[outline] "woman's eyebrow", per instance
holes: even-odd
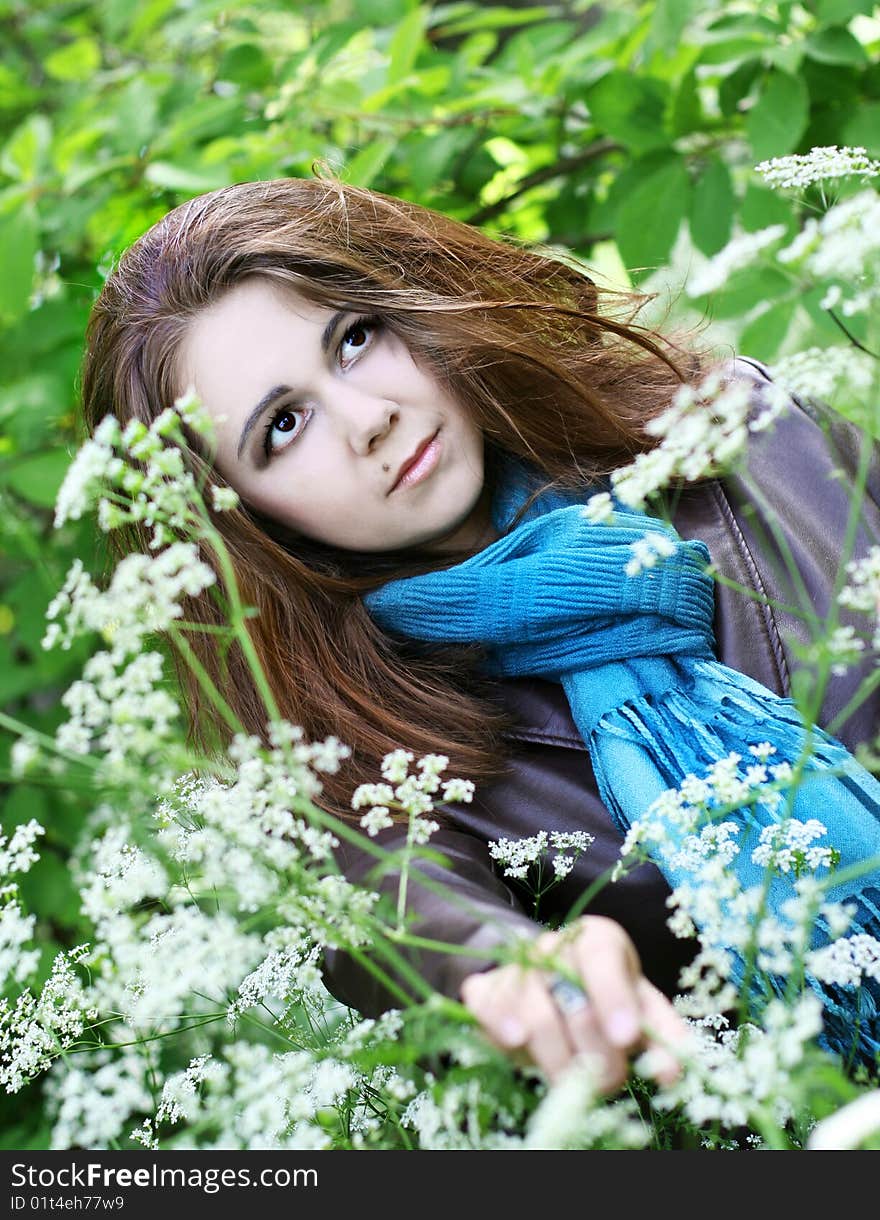
[[[285,385],[276,385],[265,394],[251,411],[244,422],[237,449],[237,458],[240,458],[247,439],[257,421],[274,401],[284,395],[292,392],[292,387]],[[340,321],[345,317],[348,310],[334,312],[324,328],[321,337],[321,350],[326,354],[329,348],[334,334]]]
[[[249,414],[243,426],[237,449],[237,458],[241,458],[242,451],[249,435],[258,420],[268,408],[278,399],[292,392],[291,387],[287,385],[277,385],[268,391],[260,400]]]

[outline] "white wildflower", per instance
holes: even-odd
[[[444,801],[454,802],[471,803],[475,790],[474,781],[456,778],[442,782],[442,792]]]
[[[832,848],[811,846],[815,840],[827,834],[827,829],[820,821],[811,818],[805,822],[794,818],[788,818],[783,823],[762,827],[758,846],[752,851],[751,858],[753,863],[767,867],[782,873],[793,871],[797,873],[804,869],[815,871],[821,867],[829,868],[833,865],[835,856]]]
[[[504,865],[504,875],[519,878],[525,877],[529,866],[537,861],[548,845],[548,835],[546,831],[539,831],[535,836],[516,839],[501,838],[488,844],[490,856],[495,860]]]
[[[605,491],[591,495],[583,510],[583,516],[588,520],[595,523],[602,523],[610,521],[613,517],[614,507],[611,495]]]
[[[74,638],[86,632],[99,632],[112,641],[114,652],[138,652],[146,635],[165,630],[182,614],[181,596],[197,596],[217,580],[211,567],[199,560],[197,547],[190,543],[175,543],[155,556],[136,553],[127,556],[117,565],[107,591],[98,590],[79,559],[73,562],[61,590],[51,602],[45,614],[49,620],[64,619],[64,628],[55,623],[42,641],[47,649],[60,642],[63,648],[69,648]]]
[[[757,261],[759,255],[783,237],[787,229],[781,223],[753,232],[744,232],[734,237],[725,247],[705,263],[687,283],[686,290],[690,297],[705,295],[725,286],[733,273]]]
[[[643,1148],[648,1142],[650,1129],[640,1116],[634,1098],[608,1102],[600,1096],[598,1085],[601,1074],[601,1062],[595,1057],[580,1053],[548,1090],[529,1120],[523,1143],[524,1149],[541,1150],[608,1148],[621,1149]]]
[[[880,941],[864,932],[841,938],[809,954],[807,958],[807,968],[819,981],[844,986],[856,986],[864,979],[872,979],[880,983]]]
[[[359,824],[371,837],[375,837],[381,830],[392,827],[394,823],[387,806],[374,806],[360,820]]]
[[[874,620],[875,625],[872,646],[875,650],[880,650],[880,615],[877,610],[880,605],[880,546],[871,546],[867,554],[861,559],[848,562],[845,569],[849,580],[838,596],[838,601],[841,606],[870,615]]]
[[[806,1145],[807,1150],[855,1150],[868,1138],[880,1132],[880,1089],[874,1089],[861,1095],[817,1123],[811,1132]]]
[[[830,346],[823,348],[814,346],[777,360],[769,369],[772,378],[791,393],[808,398],[812,397],[834,405],[841,399],[857,402],[873,388],[876,362],[868,355],[850,346]]]
[[[10,1093],[19,1091],[28,1081],[45,1070],[61,1052],[82,1036],[88,1022],[97,1016],[87,997],[82,982],[73,968],[79,958],[78,953],[58,953],[54,960],[51,973],[37,996],[28,989],[21,993],[12,1009],[6,999],[0,1000],[0,1086]]]
[[[368,805],[387,805],[394,801],[394,789],[387,783],[366,783],[358,786],[352,796],[351,801],[351,807],[356,810]]]
[[[305,941],[297,945],[273,950],[239,985],[237,998],[227,1009],[227,1021],[233,1024],[240,1014],[258,1004],[266,1005],[270,997],[278,997],[286,1006],[306,993],[322,998],[327,995],[316,963],[321,951],[317,945],[309,947]]]
[[[212,505],[215,510],[219,512],[226,511],[236,508],[240,501],[238,494],[232,487],[221,487],[214,485],[211,489]]]
[[[802,266],[815,280],[828,282],[829,287],[822,304],[824,308],[839,308],[844,316],[870,311],[880,299],[880,198],[874,190],[865,190],[834,205],[818,220],[808,219],[803,231],[790,246],[778,253],[779,261]]]
[[[0,834],[0,876],[16,873],[25,873],[40,858],[33,846],[38,837],[46,833],[44,829],[34,818],[27,822],[17,826],[8,840],[4,835]]]
[[[107,1148],[123,1137],[132,1117],[153,1107],[148,1081],[150,1071],[156,1067],[157,1058],[148,1043],[135,1047],[123,1047],[118,1050],[98,1050],[65,1057],[45,1079],[49,1111],[53,1118],[51,1145],[53,1149],[76,1148]],[[117,1037],[125,1037],[124,1028],[120,1028]]]
[[[10,753],[10,767],[13,778],[19,779],[24,777],[35,765],[41,756],[39,745],[32,738],[22,737],[13,743]]]
[[[674,541],[666,535],[655,531],[647,531],[643,537],[635,540],[630,546],[632,557],[625,566],[625,572],[628,577],[633,577],[638,575],[645,569],[654,567],[658,559],[666,558],[674,554],[676,547]]]
[[[414,756],[411,752],[400,749],[391,752],[384,757],[381,764],[381,772],[384,778],[391,784],[402,782],[408,774],[409,765],[413,760]],[[353,804],[354,809],[359,807]]]
[[[814,183],[850,176],[866,178],[880,174],[880,162],[870,159],[864,147],[836,146],[815,146],[805,154],[793,154],[762,161],[754,167],[763,177],[765,182],[772,187],[802,189]]]
[[[59,529],[67,520],[78,520],[92,507],[98,493],[118,466],[113,447],[119,428],[118,423],[113,416],[107,416],[101,424],[95,435],[81,446],[67,472],[56,497],[54,524]]]
[[[790,404],[789,396],[779,387],[769,382],[758,391],[749,379],[726,377],[718,370],[709,373],[697,386],[683,385],[676,392],[668,409],[646,423],[646,431],[661,439],[651,451],[638,454],[631,464],[613,471],[611,479],[615,494],[626,505],[640,511],[648,498],[677,478],[690,481],[725,470],[746,447],[749,432],[768,427]]]

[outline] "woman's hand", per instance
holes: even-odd
[[[654,1077],[667,1084],[680,1072],[680,1061],[670,1048],[684,1050],[692,1035],[667,998],[644,977],[635,946],[621,925],[603,916],[584,916],[559,931],[543,933],[537,939],[538,949],[550,951],[557,962],[566,964],[582,985],[588,1000],[571,1004],[572,988],[556,986],[558,1001],[551,989],[560,978],[549,961],[547,970],[510,964],[466,976],[460,988],[461,1001],[474,1013],[492,1042],[521,1062],[535,1063],[551,1081],[555,1081],[578,1053],[597,1057],[600,1070],[599,1087],[605,1093],[621,1087],[627,1077],[629,1056],[642,1049],[652,1051]]]

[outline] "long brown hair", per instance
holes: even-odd
[[[502,450],[529,460],[556,486],[580,489],[655,444],[644,424],[667,406],[675,387],[700,373],[699,356],[634,320],[647,297],[601,290],[582,269],[561,257],[489,237],[472,227],[401,199],[320,177],[243,183],[203,195],[174,209],[128,249],[107,279],[90,318],[82,379],[84,420],[91,431],[106,414],[149,422],[182,392],[175,358],[189,322],[238,282],[257,276],[293,289],[311,302],[334,309],[369,310],[404,341],[414,359],[467,409],[486,437],[486,479],[490,487]],[[280,527],[244,504],[214,518],[229,548],[243,599],[258,610],[248,626],[281,713],[314,740],[333,734],[353,749],[339,773],[323,776],[322,807],[351,818],[350,793],[361,782],[376,782],[382,756],[397,747],[449,756],[448,774],[469,777],[480,787],[505,772],[508,752],[503,735],[511,720],[479,671],[480,647],[424,647],[381,631],[367,613],[360,595],[388,578],[458,562],[467,554],[428,557],[416,550],[364,555],[335,549]],[[191,646],[248,732],[266,737],[266,712],[240,650],[222,651],[209,631],[191,635]],[[204,749],[217,749],[224,741],[224,726],[185,664],[177,663],[190,717],[190,739]],[[219,622],[217,604],[204,596],[185,607],[189,618],[208,625]],[[195,439],[189,461],[218,486],[224,481],[206,466]],[[145,541],[128,535],[116,541],[123,549]]]

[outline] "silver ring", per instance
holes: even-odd
[[[574,1014],[588,1006],[589,1001],[585,991],[579,986],[560,974],[554,973],[551,977],[548,988],[556,1005],[563,1014],[567,1016]]]

